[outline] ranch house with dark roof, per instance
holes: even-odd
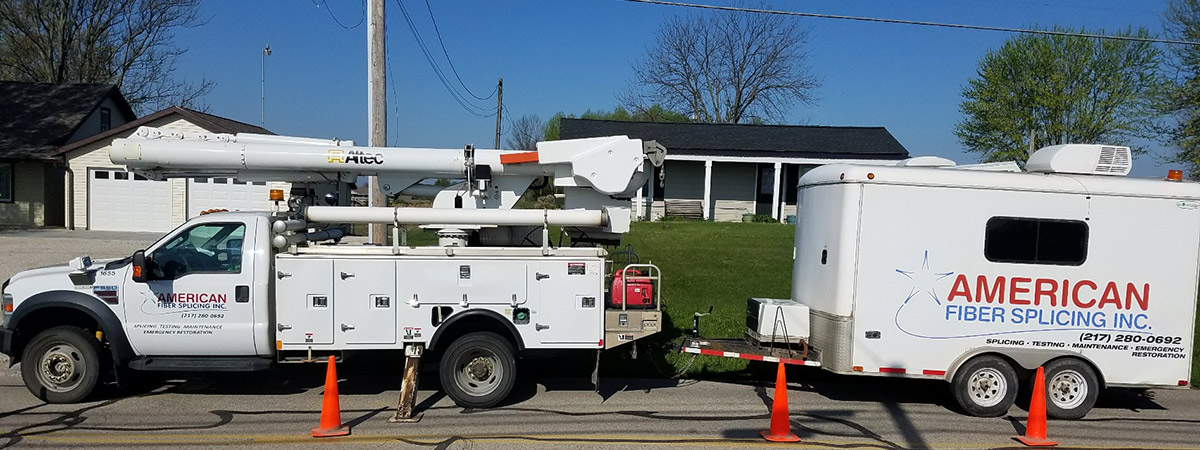
[[[658,171],[632,201],[638,218],[652,220],[668,215],[696,216],[717,221],[738,221],[746,214],[769,215],[778,221],[796,213],[796,188],[800,176],[814,167],[828,163],[893,164],[910,156],[908,152],[884,127],[853,127],[632,122],[563,118],[561,124],[560,138],[567,139],[620,135],[632,138],[657,141],[667,149],[667,157],[662,169],[666,173],[660,186]]]

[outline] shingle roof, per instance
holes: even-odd
[[[908,158],[908,152],[884,127],[852,127],[722,124],[633,122],[563,118],[560,125],[560,138],[567,139],[616,135],[625,135],[635,139],[654,140],[666,147],[668,155],[725,156],[780,158],[878,159],[895,160]]]
[[[227,134],[248,133],[273,135],[274,133],[264,128],[214,115],[176,106],[172,106],[141,118],[59,148],[51,155],[58,156],[98,141],[109,139],[160,119],[173,114],[181,115],[190,122],[210,132]]]
[[[0,85],[0,158],[24,158],[45,159],[65,143],[88,116],[106,98],[111,96],[128,117],[136,117],[115,85],[30,83],[3,81]]]

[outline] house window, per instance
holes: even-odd
[[[6,203],[10,203],[14,201],[14,181],[13,164],[11,163],[0,163],[0,202]]]
[[[985,257],[990,261],[997,262],[1079,266],[1086,260],[1089,234],[1088,226],[1085,222],[1074,220],[1065,220],[1009,217],[993,217],[987,221],[984,248]]]
[[[111,111],[109,108],[101,107],[100,110],[100,127],[101,131],[106,131],[111,129]]]

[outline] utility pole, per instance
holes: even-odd
[[[495,134],[494,149],[500,149],[501,122],[502,116],[502,98],[503,94],[502,90],[503,86],[503,79],[498,77],[497,97],[496,130]]]
[[[1031,128],[1029,138],[1029,147],[1027,155],[1027,159],[1035,152],[1036,148],[1035,149],[1036,141],[1036,132],[1034,128]]]
[[[260,85],[260,115],[261,113],[260,122],[260,127],[265,128],[265,58],[271,55],[271,49],[268,43],[262,51],[262,61]]]
[[[387,146],[386,131],[386,96],[385,17],[385,0],[368,0],[369,5],[368,38],[368,56],[369,82],[368,87],[369,145],[375,147]],[[368,197],[369,207],[387,206],[377,176],[370,176],[369,181],[369,192]],[[387,231],[384,224],[371,224],[369,230],[369,241],[375,244],[386,244]]]

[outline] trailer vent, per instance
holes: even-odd
[[[1128,175],[1132,167],[1132,156],[1129,148],[1120,146],[1108,146],[1085,144],[1069,144],[1042,148],[1034,153],[1026,164],[1026,171],[1038,173],[1055,173],[1097,175],[1108,175],[1123,176]]]

